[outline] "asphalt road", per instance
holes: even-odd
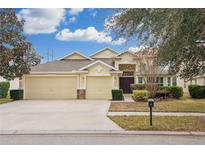
[[[153,144],[183,144],[205,144],[205,136],[177,136],[157,135],[0,135],[0,144],[41,144],[45,145],[52,144],[60,144],[89,145],[89,144],[93,145],[106,144],[104,145],[123,144]]]

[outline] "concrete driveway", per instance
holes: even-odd
[[[73,131],[80,130],[121,130],[121,128],[114,123],[106,116],[110,103],[110,101],[85,100],[60,100],[56,101],[52,100],[43,100],[39,101],[29,100],[25,100],[21,101],[17,101],[5,104],[0,105],[0,131],[19,130],[31,131],[34,130],[75,130]]]

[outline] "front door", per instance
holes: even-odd
[[[119,79],[120,83],[120,89],[123,89],[123,93],[127,94],[132,93],[131,91],[130,84],[133,84],[134,82],[134,77],[120,77],[120,81]]]

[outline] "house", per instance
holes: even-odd
[[[15,89],[19,89],[19,78],[15,78],[14,80],[9,81],[10,82],[10,90]],[[0,77],[0,82],[8,81],[8,80],[4,79],[1,75]]]
[[[40,64],[32,68],[30,74],[24,75],[22,79],[22,87],[24,90],[24,99],[111,99],[111,89],[123,89],[124,93],[131,93],[130,84],[135,83],[143,83],[143,75],[139,74],[136,62],[133,58],[135,54],[133,52],[127,51],[119,53],[109,48],[104,48],[88,57],[84,55],[79,52],[74,52],[67,55],[55,61],[49,62],[44,64]],[[158,78],[159,84],[164,85],[169,85],[176,84],[176,80],[175,76],[168,75],[168,72],[163,72]]]
[[[190,81],[186,81],[186,80],[180,78],[179,76],[177,79],[177,85],[181,86],[182,87],[183,87],[184,92],[188,92],[188,86],[192,84],[203,85],[205,85],[205,75],[200,75],[195,77],[191,80]]]

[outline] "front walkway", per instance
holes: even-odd
[[[205,116],[205,113],[200,113],[184,112],[153,112],[152,114],[155,116]],[[106,115],[111,116],[148,116],[151,114],[148,112],[108,112],[108,114]]]
[[[134,104],[134,100],[132,98],[132,94],[123,94],[124,98],[124,100],[119,101],[121,100],[113,101],[111,102],[129,102],[129,103],[133,102]]]
[[[52,131],[60,131],[65,130],[69,131],[74,130],[76,131],[81,130],[99,130],[103,131],[116,130],[123,130],[119,126],[110,120],[106,115],[110,105],[110,101],[90,100],[40,100],[36,101],[32,100],[23,100],[21,101],[17,101],[0,105],[0,132],[5,131],[12,131],[16,130],[33,131],[43,130]]]

